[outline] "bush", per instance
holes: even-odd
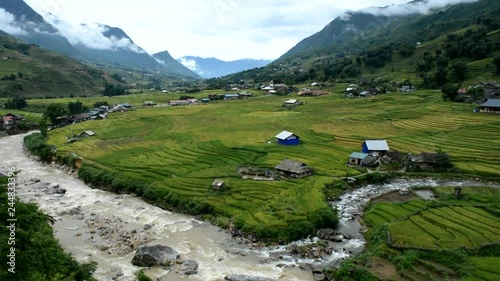
[[[56,147],[52,145],[48,145],[45,138],[39,133],[35,133],[30,135],[29,135],[24,138],[24,146],[27,148],[29,152],[37,156],[39,156],[42,161],[47,162],[51,162],[56,155]]]

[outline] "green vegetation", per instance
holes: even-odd
[[[402,203],[392,202],[383,202],[371,203],[367,208],[363,220],[368,229],[365,235],[368,241],[367,250],[360,256],[343,264],[340,270],[329,272],[330,276],[334,276],[343,280],[355,280],[362,272],[370,280],[390,279],[395,280],[498,280],[500,273],[497,266],[500,259],[500,232],[497,227],[500,223],[500,192],[499,188],[477,187],[464,187],[460,198],[455,197],[453,187],[438,187],[432,190],[437,194],[437,201],[425,201],[417,198]]]
[[[5,108],[8,109],[20,109],[18,110],[25,108],[27,105],[26,98],[18,97],[14,97],[16,98],[10,99],[5,103]]]
[[[99,94],[98,89],[104,87],[106,80],[103,71],[92,68],[60,54],[46,50],[34,45],[28,45],[17,40],[10,36],[2,34],[0,37],[0,78],[0,97],[17,97],[72,96],[90,96]]]
[[[65,253],[53,235],[53,231],[50,224],[54,222],[53,218],[39,211],[35,204],[28,203],[24,203],[18,200],[12,201],[7,197],[7,178],[0,178],[0,219],[5,222],[9,217],[8,212],[10,207],[15,207],[15,214],[17,219],[15,233],[15,245],[8,244],[11,231],[7,228],[7,224],[3,224],[0,228],[0,251],[2,255],[0,259],[1,264],[0,269],[0,280],[25,281],[51,280],[58,281],[63,281],[72,280],[76,281],[93,280],[92,273],[95,269],[96,263],[79,264],[69,255]],[[8,264],[10,258],[6,256],[11,252],[11,247],[15,247],[15,274],[8,271],[10,267]]]
[[[387,139],[391,148],[406,153],[432,152],[441,148],[449,154],[455,166],[454,171],[462,170],[471,174],[498,175],[500,160],[490,148],[495,146],[500,122],[494,115],[473,113],[469,105],[444,103],[438,92],[424,91],[410,94],[388,94],[369,99],[346,99],[336,94],[327,96],[301,98],[306,104],[291,110],[281,108],[282,97],[258,96],[244,101],[219,101],[201,106],[140,108],[124,113],[110,114],[107,120],[91,121],[49,131],[49,145],[34,136],[33,145],[45,159],[53,159],[56,146],[58,156],[82,157],[84,165],[80,172],[82,179],[96,186],[103,186],[116,192],[132,192],[142,196],[148,201],[163,207],[196,214],[210,214],[205,217],[223,225],[241,228],[260,237],[287,240],[303,236],[321,226],[335,224],[333,212],[323,212],[327,206],[324,198],[338,195],[337,188],[325,193],[325,184],[330,184],[333,177],[356,176],[364,170],[344,166],[351,151],[358,151],[363,140],[376,138]],[[303,161],[316,171],[313,177],[280,181],[256,181],[243,179],[235,172],[242,165],[271,169],[285,158]],[[302,144],[293,148],[275,144],[274,136],[285,129],[301,135]],[[105,100],[111,103],[118,101],[140,104],[148,95],[129,95],[121,97],[109,97]],[[67,138],[86,130],[93,130],[97,135],[68,145]],[[211,186],[214,179],[223,179],[226,184],[226,190],[214,191]],[[104,98],[80,98],[82,104],[91,106]],[[47,100],[30,100],[30,105],[47,104]],[[211,91],[192,95],[199,98],[215,92]],[[56,99],[49,102],[65,103],[70,99]]]

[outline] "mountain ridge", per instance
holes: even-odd
[[[212,57],[207,58],[196,56],[184,56],[176,60],[181,63],[204,78],[210,78],[219,77],[246,70],[265,66],[272,62],[271,60],[257,59],[248,59],[248,58],[229,61],[222,60]]]
[[[202,78],[179,63],[169,68],[159,62],[139,46],[120,28],[101,24],[91,25],[83,24],[73,29],[64,31],[65,25],[61,23],[57,17],[51,14],[42,16],[22,0],[0,0],[0,8],[6,12],[8,16],[12,15],[14,19],[9,22],[12,32],[6,32],[30,44],[36,44],[42,47],[71,57],[75,59],[92,63],[107,64],[115,66],[159,73],[170,76],[179,76],[180,78],[197,79]],[[75,34],[75,30],[94,35],[94,38],[88,39],[79,34]]]

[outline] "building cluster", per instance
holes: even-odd
[[[2,129],[5,130],[9,130],[17,128],[18,123],[25,120],[25,118],[19,115],[14,114],[10,113],[6,113],[2,118]]]

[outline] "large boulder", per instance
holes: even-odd
[[[273,279],[263,277],[259,277],[243,275],[231,275],[225,277],[224,280],[229,281],[275,281],[277,280]]]
[[[197,274],[198,264],[196,261],[192,260],[185,260],[181,266],[180,271],[185,274],[188,275],[192,275]]]
[[[175,264],[178,259],[180,259],[180,254],[175,250],[167,246],[159,245],[155,245],[153,246],[143,246],[139,247],[134,256],[132,260],[132,264],[136,266],[143,267],[149,267],[157,265],[162,266],[170,266]]]

